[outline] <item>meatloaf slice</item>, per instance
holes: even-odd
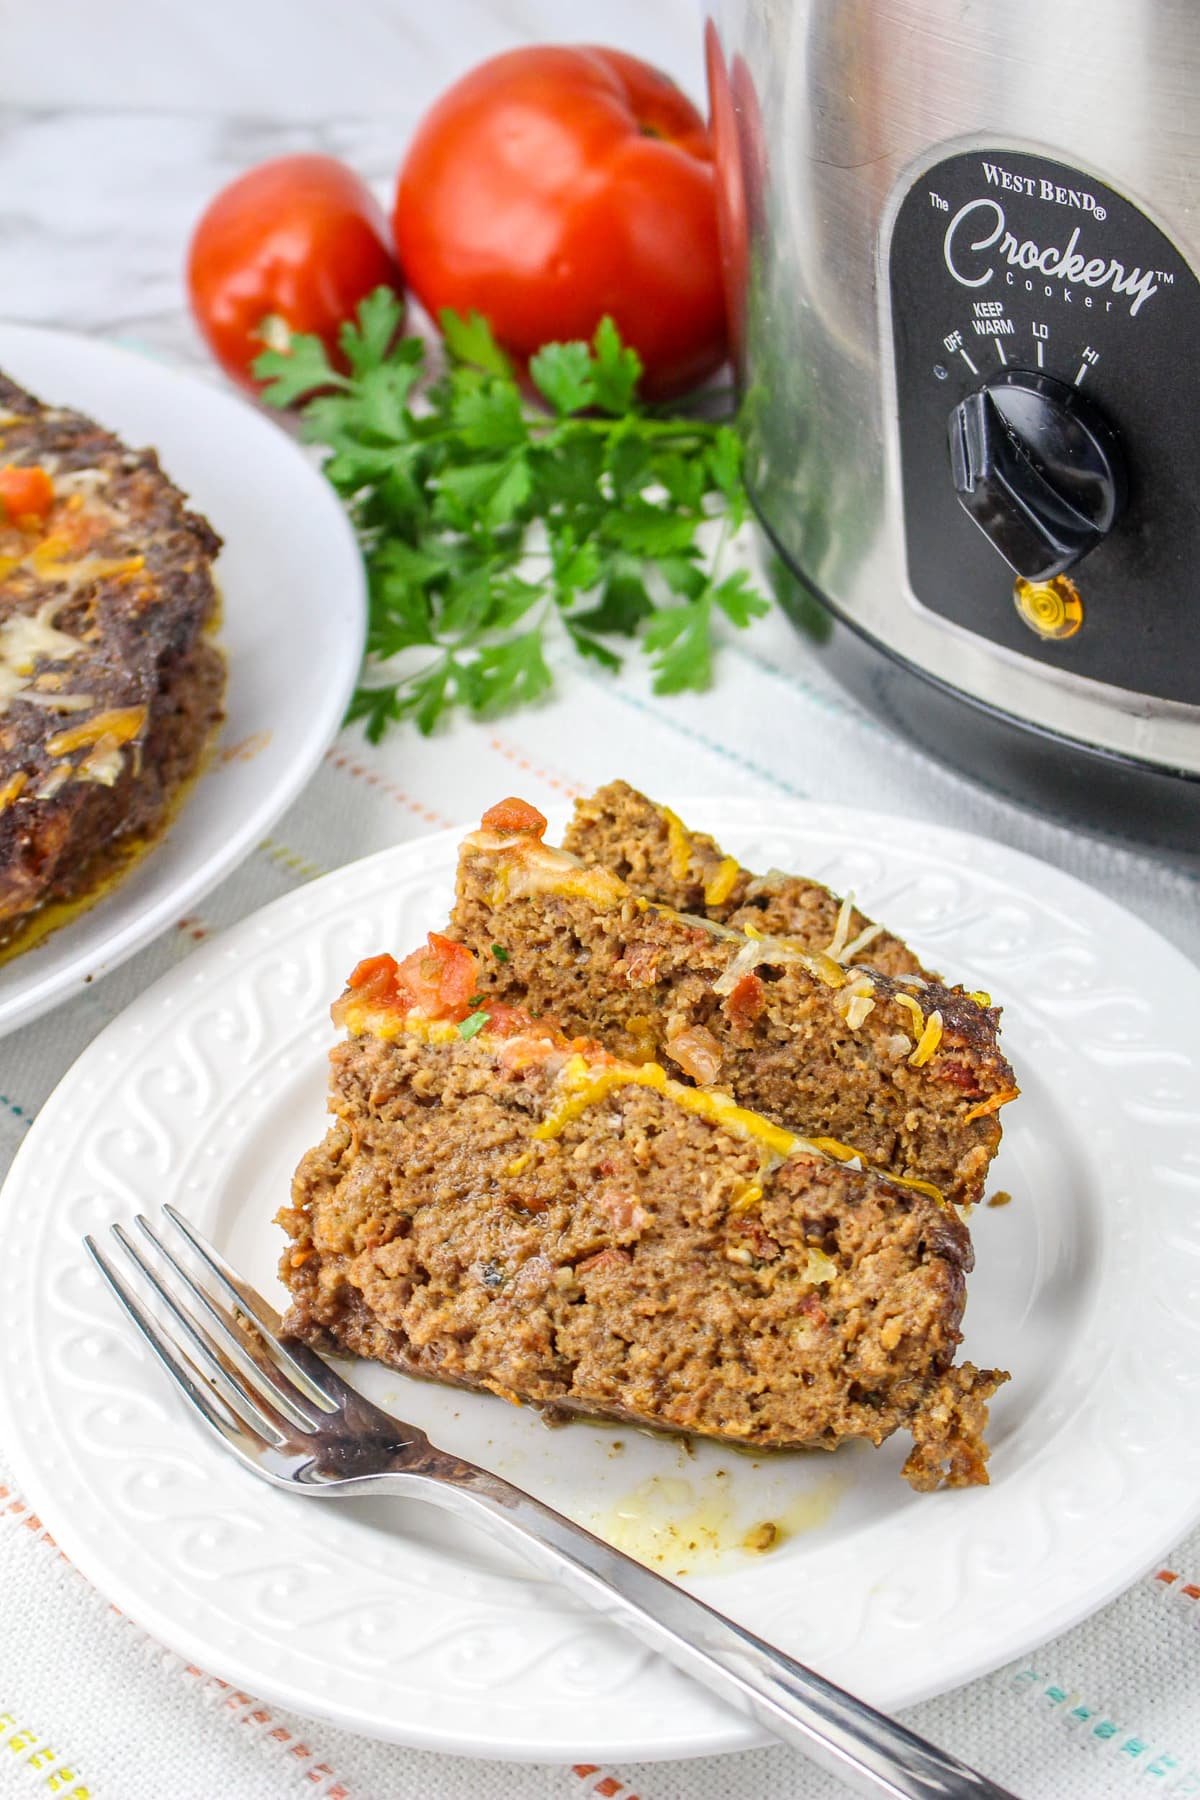
[[[748,926],[767,934],[794,939],[811,952],[825,951],[845,965],[865,965],[893,974],[916,974],[937,979],[902,941],[816,880],[776,871],[757,876],[724,852],[711,836],[691,829],[669,808],[657,803],[619,779],[578,800],[562,846],[588,866],[602,866],[618,874],[635,893],[689,914],[702,915],[743,931]]]
[[[522,801],[507,801],[492,809],[461,847],[452,933],[479,956],[481,990],[489,996],[561,1020],[566,1031],[593,1034],[614,1054],[634,1061],[667,1059],[697,1084],[727,1090],[741,1103],[823,1142],[836,1156],[861,1157],[960,1205],[977,1201],[1001,1134],[997,1110],[1018,1091],[997,1042],[998,1013],[958,988],[868,969],[848,970],[826,954],[812,954],[790,940],[745,934],[715,921],[684,915],[636,896],[619,877],[542,843],[545,819]]]
[[[879,1443],[899,1429],[914,1436],[904,1475],[919,1490],[986,1482],[986,1401],[1005,1375],[955,1363],[972,1247],[960,1218],[919,1191],[841,1164],[725,1096],[679,1085],[657,1063],[628,1064],[515,1008],[468,1010],[479,973],[463,948],[431,935],[429,948],[398,965],[388,956],[360,965],[335,1013],[351,1033],[332,1053],[331,1127],[302,1161],[281,1220],[291,1239],[280,1268],[293,1300],[285,1329],[320,1348],[339,1347],[405,1371],[550,1409],[703,1434],[758,1448],[833,1448],[850,1437]]]
[[[40,509],[13,517],[0,508],[0,945],[48,901],[66,899],[90,888],[117,846],[152,835],[165,819],[175,794],[196,768],[221,711],[224,659],[205,634],[217,606],[211,566],[221,541],[160,470],[154,452],[132,450],[81,414],[45,406],[0,375],[0,461],[12,468],[43,471]]]

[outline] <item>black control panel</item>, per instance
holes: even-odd
[[[956,153],[922,174],[899,206],[891,238],[889,274],[906,546],[910,583],[922,606],[1024,656],[1143,695],[1200,703],[1200,284],[1171,241],[1130,202],[1084,172],[1040,156],[997,149]],[[1061,618],[1060,587],[1073,611],[1070,629],[1042,629],[1042,619]]]

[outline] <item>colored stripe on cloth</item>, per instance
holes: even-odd
[[[0,1695],[0,1758],[6,1753],[16,1759],[18,1764],[31,1778],[31,1788],[58,1796],[58,1800],[92,1800],[92,1790],[85,1785],[72,1763],[40,1736],[38,1732],[3,1710],[3,1697]]]
[[[535,778],[556,793],[572,799],[580,797],[587,791],[586,785],[559,772],[554,772],[543,766],[520,746],[494,734],[489,741],[489,748],[523,773],[532,774]]]
[[[452,819],[411,796],[377,770],[340,748],[336,747],[327,752],[326,761],[334,768],[361,782],[387,795],[406,810],[433,826],[447,827],[455,823]]]
[[[600,1800],[639,1800],[638,1796],[617,1777],[599,1766],[587,1764],[573,1765],[571,1772],[583,1785],[584,1794],[596,1797]]]
[[[211,1709],[261,1740],[263,1746],[291,1766],[291,1772],[308,1782],[317,1800],[355,1800],[351,1792],[336,1776],[325,1759],[277,1718],[264,1703],[180,1658],[113,1607],[109,1610],[126,1635],[133,1638],[143,1655],[162,1667],[175,1670]],[[23,1759],[25,1765],[39,1774],[47,1791],[64,1800],[94,1800],[92,1789],[79,1784],[73,1769],[34,1731],[4,1709],[4,1697],[0,1693],[0,1758],[5,1751]],[[0,1483],[0,1526],[19,1527],[28,1533],[31,1541],[45,1551],[52,1551],[78,1581],[84,1580],[27,1503],[9,1488]]]

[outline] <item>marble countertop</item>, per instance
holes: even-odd
[[[86,0],[56,0],[56,4],[4,12],[0,89],[0,311],[8,319],[120,337],[186,362],[207,362],[186,310],[181,271],[191,228],[207,201],[233,176],[264,158],[301,150],[328,151],[356,167],[386,204],[405,145],[422,112],[452,80],[484,57],[529,41],[589,41],[597,35],[666,69],[702,104],[701,9],[691,0],[609,0],[600,30],[592,10],[520,0],[441,0],[434,10],[396,0],[337,0],[336,6],[292,0],[211,0],[202,10],[146,0],[114,0],[101,10]]]

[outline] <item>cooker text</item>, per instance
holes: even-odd
[[[944,258],[949,273],[962,286],[979,289],[992,279],[997,259],[1003,259],[1010,267],[1032,272],[1070,284],[1076,283],[1092,288],[1109,288],[1113,294],[1128,297],[1131,317],[1158,291],[1157,270],[1128,269],[1114,258],[1089,257],[1079,249],[1080,227],[1075,227],[1063,249],[1053,245],[1044,248],[1030,239],[1020,240],[1006,228],[1006,215],[998,200],[980,198],[962,205],[947,225],[944,240]]]

